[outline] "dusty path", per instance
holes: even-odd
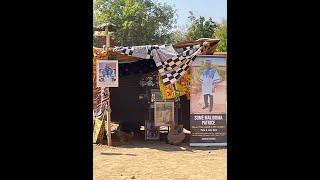
[[[219,149],[211,147],[191,148],[184,144],[180,146],[174,146],[161,142],[134,141],[124,145],[120,145],[119,142],[114,142],[114,147],[93,145],[93,166],[94,180],[123,180],[127,179],[160,180],[218,180],[227,180],[227,148]]]

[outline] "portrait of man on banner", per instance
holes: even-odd
[[[212,67],[211,66],[211,60],[205,60],[205,67],[201,74],[200,79],[202,86],[202,93],[204,101],[204,105],[201,109],[205,109],[209,107],[209,112],[212,112],[213,106],[214,87],[215,84],[221,81],[220,75],[219,74],[216,68]]]
[[[201,56],[196,59],[191,68],[192,74],[190,85],[190,100],[191,98],[190,105],[190,110],[191,114],[221,114],[226,113],[226,59],[221,57],[201,57]]]
[[[227,126],[226,122],[227,112],[227,87],[226,89],[227,81],[227,58],[224,56],[203,55],[196,58],[191,67],[190,97],[190,121],[191,131],[190,146],[227,146]]]

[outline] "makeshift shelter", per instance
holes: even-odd
[[[209,55],[214,53],[215,47],[220,40],[214,39],[203,38],[195,41],[187,41],[173,45],[153,45],[126,47],[93,48],[93,75],[94,79],[93,96],[93,114],[96,119],[102,119],[99,121],[94,121],[95,125],[96,134],[94,138],[96,142],[99,141],[97,136],[103,136],[105,129],[110,132],[110,128],[104,128],[111,124],[104,125],[104,112],[109,112],[109,123],[111,118],[114,121],[133,121],[143,125],[146,119],[150,119],[153,115],[150,109],[152,108],[151,97],[157,95],[151,91],[158,88],[162,99],[166,100],[171,99],[179,98],[179,103],[175,103],[175,107],[177,107],[176,116],[178,122],[183,124],[184,127],[189,128],[189,112],[188,91],[189,67],[197,55]],[[120,83],[118,88],[104,88],[96,87],[96,69],[95,65],[98,60],[107,59],[117,59],[119,63],[119,75]]]

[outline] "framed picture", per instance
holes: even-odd
[[[116,60],[99,60],[101,61],[97,61],[97,72],[96,70],[97,76],[97,87],[118,87],[118,61]]]
[[[145,136],[146,140],[159,140],[160,138],[160,127],[155,126],[153,125],[155,124],[150,121],[145,121]]]
[[[154,102],[154,114],[155,126],[169,126],[170,121],[174,122],[174,102],[172,101],[164,101],[162,102]]]

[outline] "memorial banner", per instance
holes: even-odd
[[[191,133],[190,146],[227,146],[227,128],[226,107],[227,103],[226,78],[226,56],[221,56],[207,55],[205,56],[198,56],[193,63],[191,67],[190,94],[190,117]]]

